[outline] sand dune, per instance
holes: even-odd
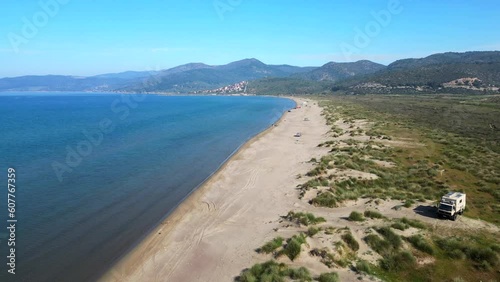
[[[298,199],[295,187],[302,182],[295,177],[306,172],[312,167],[307,161],[313,157],[318,158],[328,150],[316,146],[324,140],[329,128],[320,114],[322,110],[311,101],[308,106],[287,113],[276,126],[269,129],[249,142],[217,173],[202,187],[192,195],[166,220],[136,248],[103,277],[103,281],[231,281],[245,268],[265,259],[253,251],[275,235],[273,229],[280,226],[278,222],[280,216],[285,214],[293,207],[305,207],[306,204]],[[303,133],[300,138],[292,137],[297,132]],[[299,104],[304,100],[296,99]]]

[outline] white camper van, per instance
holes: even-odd
[[[458,214],[463,214],[466,204],[466,194],[458,192],[450,192],[443,196],[439,204],[438,209],[438,216],[453,219],[451,220],[456,220]]]

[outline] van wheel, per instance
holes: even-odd
[[[455,221],[457,217],[457,214],[455,213],[452,218],[453,221]]]

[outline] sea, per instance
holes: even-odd
[[[0,281],[94,281],[136,245],[184,200],[216,171],[246,142],[278,121],[284,112],[296,106],[292,100],[283,98],[252,96],[169,96],[137,94],[24,92],[16,93],[2,92],[0,99]]]

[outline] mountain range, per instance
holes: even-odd
[[[249,85],[243,89],[250,93],[274,94],[329,93],[338,91],[349,93],[389,93],[424,92],[497,91],[500,84],[500,51],[486,51],[484,52],[447,53],[435,54],[421,59],[404,59],[396,61],[386,66],[366,60],[344,63],[331,62],[319,67],[302,67],[287,65],[268,65],[256,59],[246,59],[223,65],[209,65],[201,63],[191,63],[160,71],[131,71],[84,77],[56,75],[34,76],[25,76],[0,79],[0,91],[113,91],[138,92],[198,93],[215,89],[232,89],[225,86],[239,84],[243,81]]]
[[[251,80],[266,77],[285,77],[295,74],[305,73],[317,68],[314,67],[299,67],[287,65],[267,65],[256,59],[246,59],[223,65],[214,66],[201,63],[191,63],[160,71],[130,71],[119,73],[114,73],[85,77],[55,75],[33,76],[25,76],[0,79],[0,91],[132,91],[173,92],[184,93],[218,87],[246,80]]]
[[[352,77],[334,85],[336,89],[351,90],[364,93],[372,91],[376,92],[397,92],[418,90],[429,92],[453,92],[469,90],[471,91],[486,90],[497,90],[500,85],[500,51],[485,51],[483,52],[475,52],[455,53],[451,52],[432,55],[421,59],[404,59],[396,61],[385,68],[368,76],[362,76]],[[470,83],[462,83],[467,80]]]
[[[476,51],[460,53],[450,52],[430,55],[424,58],[398,60],[386,66],[381,65],[368,61],[360,61],[352,63],[329,63],[319,68],[303,74],[294,75],[286,78],[268,78],[250,81],[247,88],[252,93],[278,94],[282,93],[291,94],[297,93],[306,94],[321,93],[325,94],[334,93],[361,94],[391,94],[452,93],[500,93],[500,51]]]

